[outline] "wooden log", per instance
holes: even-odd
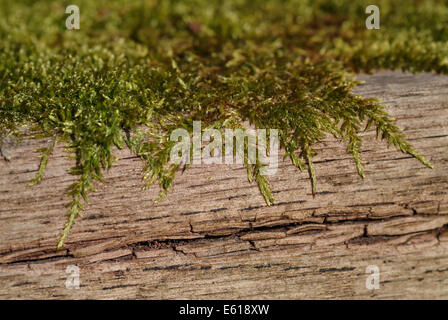
[[[360,179],[344,145],[329,137],[317,145],[319,154],[315,159],[318,187],[318,194],[313,199],[307,172],[301,172],[287,161],[280,163],[277,174],[269,178],[276,201],[275,205],[267,208],[256,184],[248,182],[245,169],[241,166],[211,165],[194,166],[183,173],[178,171],[174,186],[165,199],[153,205],[159,191],[157,187],[142,191],[141,173],[142,162],[125,150],[115,152],[119,159],[106,175],[106,183],[97,185],[97,192],[92,193],[83,217],[74,226],[63,250],[55,251],[56,241],[65,221],[66,189],[75,179],[66,172],[72,163],[61,145],[57,147],[40,186],[27,187],[38,169],[39,160],[34,150],[46,145],[49,141],[25,138],[19,145],[8,149],[12,161],[0,160],[0,298],[75,298],[114,299],[118,298],[171,299],[189,298],[262,299],[337,298],[347,299],[390,298],[448,298],[448,77],[431,74],[408,74],[382,71],[370,76],[359,76],[367,82],[356,90],[361,95],[382,98],[412,144],[434,164],[434,169],[428,169],[412,158],[395,150],[376,140],[374,131],[366,131],[362,154],[367,178]],[[80,267],[80,289],[66,289],[66,268],[71,265]],[[380,287],[374,291],[366,287],[367,267],[372,265],[379,267]]]

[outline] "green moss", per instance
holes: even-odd
[[[32,185],[40,182],[56,142],[63,142],[76,161],[70,173],[79,177],[69,190],[72,200],[69,204],[68,219],[58,244],[61,248],[76,218],[80,216],[95,179],[102,182],[102,173],[111,167],[115,160],[112,149],[128,147],[145,162],[143,175],[146,187],[158,181],[164,196],[172,184],[178,166],[167,163],[173,142],[168,139],[171,131],[182,126],[191,132],[193,120],[201,120],[204,128],[239,128],[247,120],[259,128],[279,128],[280,144],[294,165],[309,172],[315,195],[316,181],[313,163],[314,145],[329,133],[347,144],[347,150],[353,157],[357,171],[363,177],[361,154],[362,139],[359,132],[375,124],[379,136],[398,149],[413,156],[430,168],[430,163],[405,140],[400,130],[378,101],[355,96],[351,91],[358,83],[351,73],[382,68],[448,73],[448,10],[445,1],[375,1],[381,11],[381,30],[367,30],[364,23],[367,16],[364,11],[371,1],[301,0],[230,0],[226,1],[198,0],[175,1],[103,0],[76,0],[81,12],[81,30],[71,31],[65,29],[65,8],[71,1],[40,0],[5,0],[0,5],[0,137],[8,137],[26,125],[41,136],[51,136],[51,145],[41,150],[41,165]],[[260,173],[261,164],[249,165],[246,160],[249,179],[257,182],[268,206],[274,202],[267,178]]]

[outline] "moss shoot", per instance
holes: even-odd
[[[430,163],[407,142],[392,118],[378,101],[354,95],[351,90],[358,84],[353,74],[380,68],[448,73],[448,15],[447,0],[376,0],[375,4],[380,8],[381,30],[367,30],[365,8],[373,1],[355,0],[183,0],[76,0],[81,18],[79,30],[67,30],[65,8],[76,1],[38,0],[3,0],[0,7],[0,149],[6,159],[9,155],[2,142],[20,134],[20,129],[25,126],[39,137],[51,137],[49,146],[40,150],[41,163],[32,185],[39,184],[56,143],[64,143],[76,162],[69,170],[78,179],[68,190],[72,201],[68,204],[67,221],[56,248],[62,247],[76,218],[80,216],[95,180],[102,181],[103,172],[111,167],[114,161],[113,148],[129,148],[145,162],[143,178],[147,187],[158,181],[164,196],[172,184],[178,166],[168,162],[173,143],[168,138],[175,128],[184,128],[192,132],[192,121],[201,119],[203,128],[241,128],[246,121],[258,128],[274,128],[279,130],[280,145],[295,166],[309,172],[313,194],[317,188],[313,162],[315,144],[329,134],[346,144],[360,176],[364,176],[361,157],[361,131],[374,125],[379,138],[430,167]],[[260,164],[247,163],[249,181],[255,180],[268,205],[274,202],[267,178],[260,173]]]

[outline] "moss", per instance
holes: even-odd
[[[164,196],[172,185],[177,166],[169,163],[169,154],[174,143],[168,139],[173,129],[181,127],[192,132],[192,120],[201,120],[204,128],[240,128],[246,120],[260,128],[278,128],[281,146],[294,165],[309,172],[313,194],[317,191],[313,163],[314,145],[329,133],[347,144],[347,150],[353,157],[357,171],[363,177],[361,154],[362,139],[359,132],[375,124],[378,136],[398,149],[413,156],[430,168],[430,163],[407,142],[392,118],[378,101],[355,96],[351,90],[358,84],[352,73],[382,68],[448,73],[447,23],[448,11],[445,1],[435,1],[381,0],[375,1],[381,11],[381,30],[366,30],[364,23],[367,16],[364,11],[371,1],[301,0],[229,0],[224,2],[208,0],[165,1],[115,0],[77,0],[81,13],[81,30],[71,31],[65,29],[65,8],[71,1],[39,0],[4,0],[0,7],[0,138],[11,137],[25,124],[40,136],[51,136],[51,145],[41,150],[41,165],[32,185],[40,183],[55,144],[63,141],[77,162],[69,172],[79,178],[68,191],[71,196],[67,222],[58,244],[61,248],[76,218],[80,215],[95,180],[102,181],[102,173],[111,167],[115,160],[112,149],[128,147],[145,162],[143,175],[146,187],[158,181]],[[252,165],[246,162],[249,179],[257,182],[268,206],[274,202],[267,178],[261,174],[259,163]]]

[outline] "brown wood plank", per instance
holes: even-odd
[[[141,161],[125,150],[115,152],[119,160],[106,176],[106,184],[98,184],[98,192],[92,193],[83,218],[74,226],[63,250],[56,252],[54,248],[65,220],[66,188],[75,179],[65,171],[71,165],[60,144],[51,160],[41,185],[30,188],[25,186],[34,176],[39,164],[35,149],[46,145],[47,141],[26,139],[9,150],[11,161],[0,160],[0,298],[227,298],[427,298],[448,298],[448,77],[431,74],[408,74],[382,71],[370,76],[360,76],[368,82],[357,89],[358,94],[382,98],[412,144],[434,164],[434,170],[427,169],[417,161],[376,140],[374,131],[366,132],[362,155],[365,165],[366,179],[360,179],[344,145],[329,137],[317,146],[319,154],[315,159],[319,193],[312,198],[307,172],[301,172],[287,161],[281,162],[277,174],[269,178],[276,200],[275,206],[266,207],[255,183],[249,184],[244,167],[219,165],[197,166],[177,175],[174,187],[163,201],[153,204],[159,189],[141,190]],[[80,269],[81,288],[76,290],[65,289],[67,265],[77,265]],[[380,270],[380,290],[367,290],[365,284],[368,265],[377,265]]]

